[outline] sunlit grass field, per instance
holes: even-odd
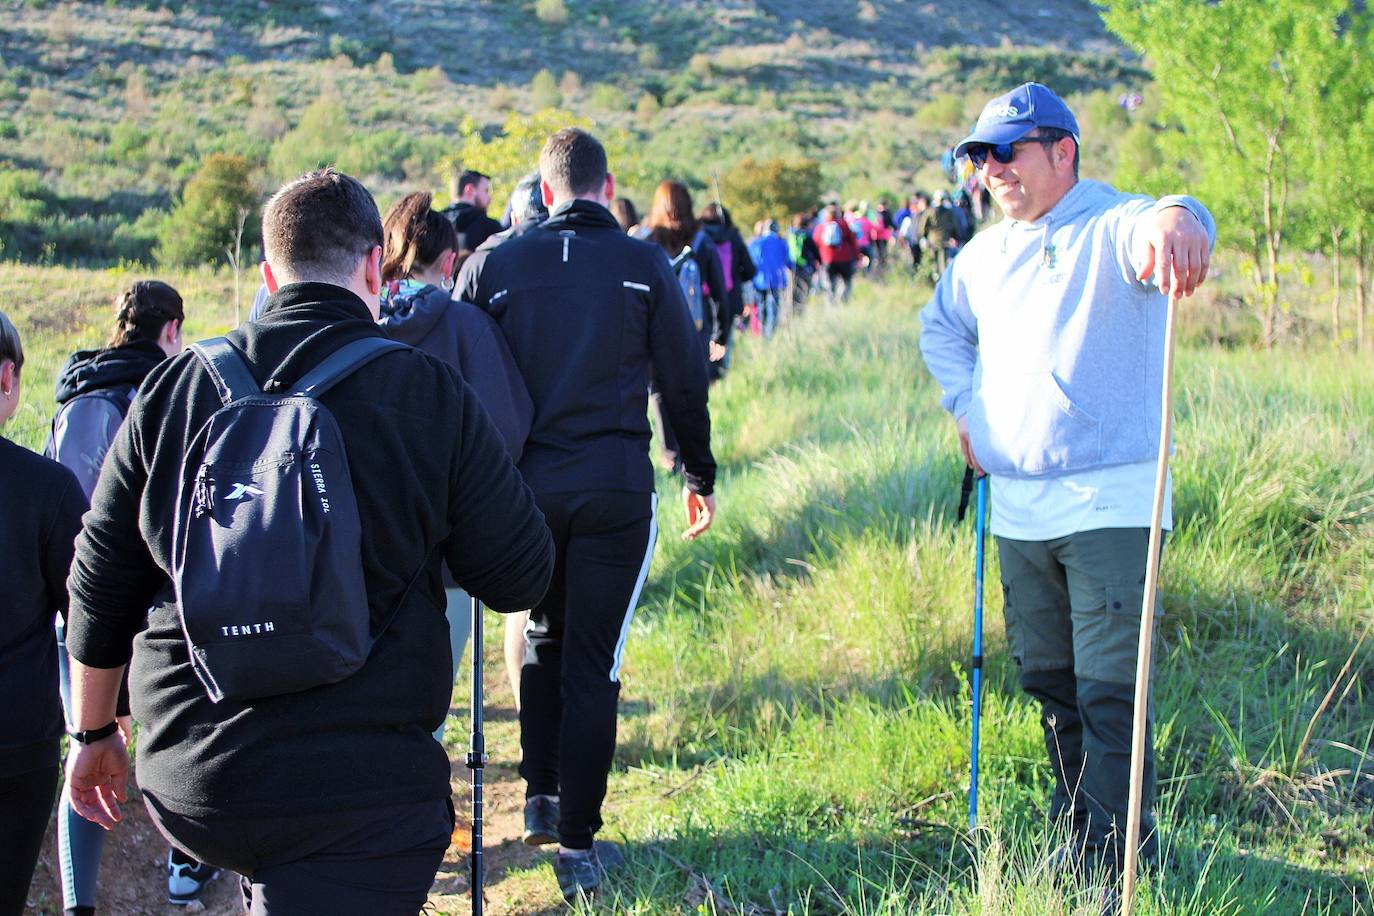
[[[675,484],[661,479],[663,536],[627,648],[617,768],[612,777],[604,836],[625,841],[632,867],[613,883],[603,910],[638,913],[1066,914],[1095,912],[1095,898],[1063,882],[1043,862],[1058,840],[1043,814],[1051,783],[1035,709],[1019,693],[1002,636],[995,562],[988,585],[989,690],[984,709],[980,828],[967,831],[972,525],[953,522],[961,473],[952,431],[916,347],[925,288],[897,281],[861,287],[852,304],[835,310],[816,303],[771,341],[742,340],[730,376],[712,390],[713,439],[721,469],[719,522],[704,539],[685,544]],[[1374,914],[1374,641],[1365,638],[1374,620],[1374,397],[1370,360],[1319,350],[1263,353],[1184,347],[1177,363],[1176,531],[1166,549],[1155,688],[1166,870],[1143,883],[1142,914]],[[29,354],[24,408],[4,434],[37,449],[47,431],[55,369],[74,346],[100,343],[111,321],[107,302],[133,275],[0,267],[3,308],[18,323]],[[232,280],[225,273],[166,277],[188,297],[190,340],[233,323]],[[503,874],[491,891],[553,883],[548,865]],[[493,756],[514,754],[513,723],[490,723]],[[459,754],[465,729],[449,728],[449,741]],[[501,661],[494,636],[485,653],[494,669]]]

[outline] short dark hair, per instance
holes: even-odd
[[[352,277],[360,259],[372,248],[383,244],[383,230],[379,211],[371,195],[359,181],[328,166],[301,176],[280,188],[266,204],[262,222],[264,256],[275,271],[288,274],[290,279],[345,283]]]
[[[475,170],[465,170],[460,175],[458,179],[458,192],[460,197],[468,187],[479,185],[484,180],[489,180],[490,176]]]
[[[1057,142],[1065,138],[1071,138],[1074,143],[1073,171],[1075,179],[1079,176],[1080,153],[1078,140],[1073,133],[1065,129],[1050,127],[1040,127],[1038,135],[1042,137],[1049,138]]]
[[[539,170],[544,180],[559,197],[576,197],[597,191],[604,185],[608,174],[608,164],[605,149],[593,135],[581,129],[572,127],[559,130],[548,139],[540,154]]]

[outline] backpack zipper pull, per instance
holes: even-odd
[[[203,467],[199,474],[198,473],[193,492],[192,507],[193,518],[200,518],[207,514],[210,508],[209,480]]]

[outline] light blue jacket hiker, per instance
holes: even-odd
[[[1215,223],[1209,211],[1192,197],[1170,196],[1158,200],[1122,193],[1101,182],[1081,180],[1045,215],[1031,223],[1006,219],[976,235],[943,275],[923,312],[920,345],[926,364],[943,389],[942,406],[957,419],[967,414],[972,450],[987,473],[1020,478],[1044,477],[1153,459],[1158,446],[1166,299],[1152,284],[1139,282],[1133,260],[1137,232],[1147,230],[1154,212],[1181,205],[1200,220],[1215,245]]]

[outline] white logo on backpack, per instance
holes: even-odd
[[[230,493],[224,497],[226,501],[243,499],[245,496],[252,495],[260,496],[265,495],[263,490],[251,484],[236,483]]]

